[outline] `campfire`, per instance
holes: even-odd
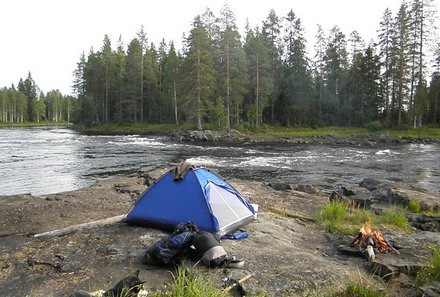
[[[351,246],[358,248],[360,252],[367,251],[369,260],[374,260],[377,253],[386,253],[390,251],[395,252],[399,254],[399,252],[383,237],[382,233],[378,230],[371,230],[371,220],[367,221],[360,229],[358,234],[353,240]]]

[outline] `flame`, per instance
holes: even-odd
[[[371,228],[371,219],[369,218],[367,222],[359,229],[359,233],[357,237],[353,240],[353,245],[356,247],[360,247],[358,246],[365,248],[369,244],[368,242],[370,238],[373,242],[375,248],[380,252],[386,252],[390,247],[389,245],[382,235],[382,233],[378,230],[373,231]]]
[[[389,246],[387,242],[382,235],[382,233],[381,232],[377,230],[372,232],[372,235],[378,246],[377,249],[381,252],[385,252],[388,250]]]

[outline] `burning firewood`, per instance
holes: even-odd
[[[366,251],[367,249],[368,256],[370,260],[374,260],[375,258],[374,248],[372,247],[374,247],[374,243],[372,237],[369,237],[367,241],[367,246]]]
[[[399,253],[383,236],[381,232],[377,230],[373,231],[371,228],[371,222],[370,220],[364,224],[360,229],[358,235],[353,239],[352,246],[359,249],[361,251],[366,251],[370,260],[374,260],[376,256],[376,253],[385,253],[389,251],[393,251],[394,252]]]

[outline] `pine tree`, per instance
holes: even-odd
[[[364,117],[364,124],[369,122],[379,120],[379,115],[380,111],[384,109],[384,100],[380,93],[380,57],[376,54],[372,45],[370,45],[365,49],[363,57],[363,62],[360,70],[362,74],[361,83],[362,81],[362,95],[363,101],[362,103],[365,108],[363,109]]]
[[[77,64],[77,68],[74,70],[73,75],[74,77],[72,89],[73,89],[73,93],[79,98],[85,96],[86,88],[86,84],[84,76],[84,70],[86,62],[85,55],[83,51],[80,57],[80,61]]]
[[[429,38],[435,30],[434,26],[435,22],[435,11],[433,8],[433,0],[413,0],[409,12],[409,17],[410,21],[409,25],[410,35],[410,66],[411,70],[410,83],[409,106],[409,110],[412,111],[414,118],[414,128],[421,127],[423,114],[425,111],[419,108],[426,105],[422,102],[415,102],[415,89],[417,86],[420,96],[420,90],[425,83],[425,77],[426,63],[424,50],[429,39]],[[413,105],[417,105],[417,109],[413,110]],[[422,97],[418,96],[417,98],[422,100]]]
[[[103,99],[101,103],[101,109],[103,122],[109,122],[109,96],[111,84],[111,76],[114,66],[113,55],[110,38],[105,34],[103,42],[103,46],[100,52],[104,70],[103,76],[104,91],[104,95]]]
[[[159,92],[159,75],[158,54],[153,43],[151,43],[149,48],[145,50],[144,61],[144,66],[143,70],[144,76],[144,84],[145,88],[144,93],[146,105],[145,109],[148,122],[160,122],[161,114]]]
[[[32,121],[33,119],[33,109],[34,101],[38,100],[37,99],[37,96],[38,88],[34,81],[30,72],[28,72],[28,77],[23,81],[21,78],[18,87],[18,91],[23,93],[26,97],[27,101],[27,114],[25,119],[23,120],[28,121]]]
[[[332,28],[328,37],[327,47],[325,57],[326,62],[325,67],[326,93],[329,100],[328,102],[327,111],[330,117],[330,122],[327,124],[341,124],[339,121],[340,117],[343,113],[342,108],[344,104],[344,99],[343,92],[341,92],[346,85],[346,73],[348,65],[347,56],[345,35],[341,32],[339,27],[336,26]]]
[[[281,22],[278,16],[276,15],[275,10],[271,9],[265,21],[263,21],[262,33],[266,40],[268,51],[269,58],[270,62],[270,71],[268,79],[270,79],[269,87],[270,87],[269,91],[270,117],[270,121],[275,124],[275,104],[277,99],[279,95],[279,89],[278,82],[281,77],[281,56],[282,52],[280,44],[281,44],[280,34],[281,28]]]
[[[115,65],[116,71],[115,69],[116,75],[115,85],[117,92],[117,106],[115,106],[116,113],[116,117],[117,121],[122,122],[123,120],[123,109],[124,87],[124,79],[126,71],[126,59],[127,57],[124,49],[124,45],[122,41],[122,37],[120,35],[118,42],[117,51],[115,54]]]
[[[428,95],[428,100],[429,108],[428,106],[430,122],[434,125],[440,125],[440,43],[437,43],[436,47],[434,51],[433,67],[433,71],[429,88]]]
[[[352,61],[357,53],[362,53],[365,47],[365,45],[364,41],[357,30],[351,32],[349,40],[350,46],[350,54]]]
[[[428,94],[429,114],[430,122],[434,125],[439,126],[440,124],[440,72],[436,71],[435,71],[432,76],[429,88]]]
[[[178,85],[178,77],[181,63],[181,59],[176,52],[173,41],[169,44],[169,49],[163,64],[164,80],[163,87],[171,104],[173,113],[174,121],[176,125],[179,125],[179,109],[177,97]]]
[[[351,59],[351,64],[348,70],[349,74],[347,78],[347,84],[345,101],[342,107],[342,113],[341,115],[344,119],[344,124],[351,126],[352,124],[359,126],[369,121],[370,117],[366,111],[367,103],[368,102],[367,98],[369,90],[366,88],[365,73],[367,67],[363,52],[364,52],[364,42],[357,31],[353,31],[350,35],[349,42],[350,55]]]
[[[140,47],[140,54],[139,67],[141,71],[140,74],[140,85],[139,104],[139,109],[140,121],[144,121],[144,52],[146,48],[147,40],[146,33],[145,33],[143,25],[142,24],[140,29],[137,33],[137,37]]]
[[[300,19],[295,16],[292,9],[285,18],[284,47],[284,86],[281,87],[284,91],[282,104],[279,113],[283,115],[284,123],[288,125],[294,124],[301,125],[312,120],[308,115],[312,104],[311,99],[311,77],[309,69],[309,63],[306,54],[306,41],[304,35],[304,31]]]
[[[89,53],[86,64],[84,68],[84,75],[86,83],[86,93],[87,95],[84,101],[82,113],[86,123],[88,125],[96,123],[100,123],[102,120],[101,116],[102,112],[100,104],[99,104],[103,97],[102,78],[103,69],[102,64],[102,60],[100,57],[99,53],[94,52],[93,47]]]
[[[141,77],[143,86],[143,60],[142,49],[138,39],[134,38],[128,46],[126,61],[124,95],[125,93],[125,104],[124,112],[128,121],[138,122],[140,101],[140,90],[143,97],[143,87],[141,87]]]
[[[409,20],[406,2],[403,2],[395,19],[394,26],[394,31],[392,51],[393,84],[392,106],[394,113],[397,112],[397,126],[401,126],[402,122],[402,115],[405,106],[408,102],[408,96],[409,70],[409,52],[410,48],[409,37]]]
[[[216,85],[215,84],[216,70],[214,66],[214,61],[211,44],[208,33],[199,15],[193,21],[191,32],[187,40],[186,66],[187,78],[187,84],[189,87],[190,95],[189,93],[190,102],[194,109],[195,113],[197,129],[202,130],[202,119],[204,116],[206,111],[206,107],[209,101],[212,100],[212,96],[215,92]]]
[[[220,82],[223,90],[221,93],[224,98],[226,110],[226,129],[231,129],[231,110],[235,108],[235,123],[238,124],[239,120],[240,106],[243,100],[243,96],[245,92],[246,76],[246,67],[244,53],[241,43],[239,33],[235,21],[235,17],[226,2],[222,9],[220,18],[219,45],[221,54],[220,63],[220,69],[221,77]]]
[[[325,53],[327,46],[327,38],[320,24],[318,26],[316,38],[316,42],[314,46],[315,52],[315,58],[314,62],[318,92],[319,96],[318,97],[318,122],[321,123],[322,121],[324,95],[325,73]]]
[[[258,27],[253,30],[247,26],[246,41],[244,47],[248,61],[249,83],[249,87],[250,101],[253,102],[248,107],[248,119],[254,127],[258,127],[263,121],[262,113],[264,108],[267,105],[270,92],[273,85],[270,74],[271,66],[270,61],[269,50],[267,46],[267,40]]]
[[[382,71],[381,75],[382,79],[381,83],[384,100],[384,106],[385,120],[388,126],[391,121],[390,103],[392,91],[391,77],[392,69],[392,45],[394,33],[394,29],[391,10],[388,7],[384,12],[380,26],[378,38],[379,38],[378,44],[380,49],[379,52],[379,56],[381,57]]]

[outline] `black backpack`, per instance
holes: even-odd
[[[179,264],[182,259],[186,254],[192,243],[195,234],[199,231],[196,225],[190,221],[186,223],[182,223],[176,226],[175,231],[171,234],[161,239],[148,248],[144,257],[143,263],[146,264],[166,266]]]

